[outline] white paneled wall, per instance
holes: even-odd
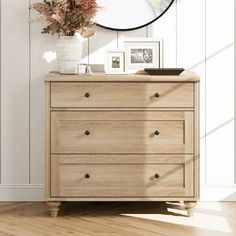
[[[28,0],[23,0],[21,1],[2,1],[1,4],[1,183],[6,184],[13,184],[29,183],[29,152],[30,148],[29,125],[30,120],[29,113],[30,110],[29,105],[30,100],[29,93],[29,71],[30,67],[29,62],[29,22]]]
[[[201,76],[201,169],[202,199],[209,200],[236,200],[235,174],[234,137],[234,28],[233,18],[234,14],[234,0],[221,1],[217,0],[177,0],[163,17],[149,26],[135,31],[123,32],[110,31],[99,27],[95,27],[97,34],[89,40],[84,40],[83,49],[83,62],[100,65],[104,63],[104,50],[119,48],[121,37],[152,37],[163,38],[164,44],[164,67],[182,67],[193,70]],[[42,24],[30,23],[29,18],[36,14],[29,9],[30,0],[0,0],[1,6],[1,143],[0,200],[43,200],[44,163],[44,77],[49,71],[57,69],[55,58],[55,46],[58,36],[40,35]]]
[[[163,54],[163,66],[171,68],[172,67],[176,67],[177,65],[177,13],[177,4],[172,5],[172,6],[159,20],[148,26],[148,37],[149,37],[163,38],[164,56]]]
[[[206,107],[207,111],[206,118],[206,132],[207,136],[206,157],[207,155],[206,166],[209,167],[206,176],[207,183],[215,184],[216,183],[230,183],[234,177],[234,111],[232,108],[234,104],[234,27],[232,23],[234,20],[234,12],[233,1],[225,1],[222,5],[222,1],[218,0],[207,0],[206,8],[208,12],[214,4],[214,10],[211,14],[206,16],[206,30],[207,34],[206,43],[206,54],[207,60],[206,64],[207,74],[206,88],[207,92]],[[214,168],[210,168],[210,166],[214,166]]]
[[[205,59],[205,55],[206,25],[206,17],[205,0],[189,0],[187,1],[183,0],[178,1],[177,14],[177,67],[182,67],[187,69],[192,70],[198,74],[201,78],[200,97],[201,116],[200,117],[200,136],[201,138],[200,143],[201,147],[200,151],[201,159],[201,182],[206,184],[206,169],[205,162],[206,158],[205,151],[206,141],[205,137],[206,129],[206,124],[205,120],[206,116],[205,110],[206,98],[205,94],[206,86],[206,76],[205,72],[206,66]],[[190,23],[187,19],[191,19]]]

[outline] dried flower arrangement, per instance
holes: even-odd
[[[66,36],[73,36],[77,33],[79,33],[84,37],[90,37],[96,32],[91,29],[94,23],[93,19],[100,8],[95,0],[45,0],[41,3],[36,3],[32,4],[32,8],[36,10],[42,17],[38,18],[38,19],[47,23],[47,25],[42,31],[43,34],[62,34]]]

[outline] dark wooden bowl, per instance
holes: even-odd
[[[186,69],[180,68],[145,68],[144,71],[149,74],[152,75],[179,75]]]

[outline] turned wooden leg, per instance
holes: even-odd
[[[187,211],[188,216],[191,217],[193,213],[192,210],[197,204],[197,201],[184,201],[184,204],[185,208]]]
[[[60,205],[61,205],[61,202],[47,202],[47,203],[49,210],[51,216],[53,217],[57,217]]]

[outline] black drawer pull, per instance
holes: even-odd
[[[87,174],[85,174],[85,178],[88,179],[90,178],[90,176],[87,172]]]
[[[160,177],[158,173],[157,173],[154,175],[155,179],[159,179],[159,177]]]
[[[160,133],[157,129],[154,133],[156,136],[160,135]]]
[[[88,98],[90,97],[90,93],[86,92],[88,93],[85,93],[85,97]]]
[[[153,95],[157,98],[161,97],[160,96],[160,94],[158,93],[156,93]]]
[[[90,131],[88,130],[86,130],[85,133],[85,135],[88,135],[86,136],[90,135]]]

